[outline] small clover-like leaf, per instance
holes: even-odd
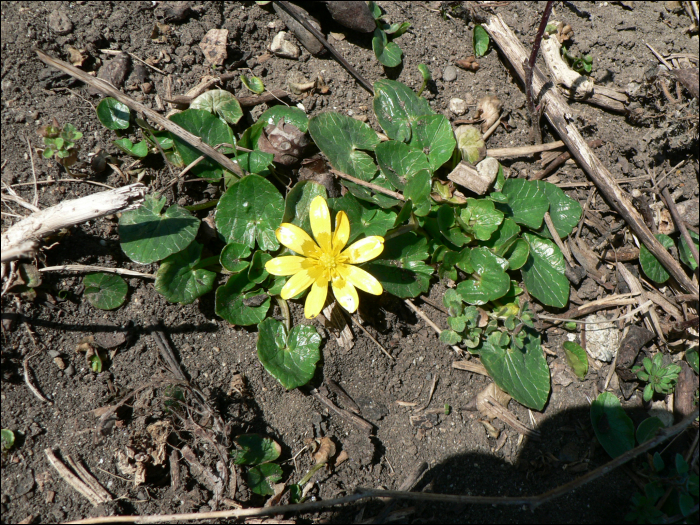
[[[249,256],[251,252],[251,248],[245,244],[237,243],[228,243],[223,249],[220,255],[220,265],[226,270],[232,273],[239,273],[248,267],[250,261],[242,260]]]
[[[147,264],[161,260],[174,253],[181,251],[193,241],[199,228],[200,221],[187,210],[176,205],[170,206],[165,213],[161,213],[166,201],[165,197],[160,198],[156,196],[146,196],[143,204],[140,208],[123,213],[119,221],[119,231],[122,249],[131,260],[143,264]]]
[[[387,35],[385,31],[377,27],[374,31],[374,35],[372,41],[372,46],[376,57],[380,63],[387,67],[395,67],[401,64],[402,58],[402,51],[397,44],[388,41]]]
[[[128,106],[111,97],[106,97],[98,104],[97,111],[97,115],[102,125],[111,130],[126,129],[129,127],[130,113]]]
[[[640,247],[639,260],[645,274],[655,282],[658,283],[664,283],[669,279],[670,275],[664,267],[652,253],[648,249],[643,243]],[[668,250],[674,246],[673,240],[669,236],[662,234],[658,234],[654,237]]]
[[[247,483],[251,491],[258,495],[269,496],[275,493],[273,486],[282,479],[282,470],[280,466],[274,463],[267,463],[250,468],[247,474]]]
[[[563,347],[566,357],[568,363],[571,367],[578,378],[582,380],[584,379],[588,371],[588,361],[586,351],[579,345],[571,341],[564,341]]]
[[[320,348],[321,338],[314,326],[302,325],[295,325],[287,336],[283,323],[273,318],[268,318],[259,325],[259,334],[257,346],[258,356],[265,369],[283,385],[288,390],[304,385],[311,380],[315,372],[316,364],[320,358]]]
[[[379,123],[389,138],[403,142],[408,142],[412,136],[412,125],[415,120],[424,115],[433,115],[434,113],[429,104],[424,98],[419,97],[409,88],[403,84],[392,80],[382,79],[374,83],[375,96],[373,103],[374,111]]]
[[[281,446],[276,442],[269,438],[265,438],[257,434],[246,434],[237,436],[235,440],[239,448],[231,453],[234,458],[235,465],[257,465],[266,463],[277,460],[281,453]]]
[[[143,158],[147,156],[149,149],[148,142],[144,140],[140,141],[138,144],[134,145],[130,139],[126,138],[122,138],[114,141],[114,144],[118,146],[121,150],[128,154],[136,157]]]
[[[474,270],[472,279],[459,283],[456,290],[468,304],[481,305],[501,297],[507,293],[510,287],[510,279],[504,271],[508,263],[503,259],[495,255],[485,247],[478,247],[471,250],[470,255],[470,263]]]
[[[202,268],[196,268],[200,260],[203,246],[196,242],[192,242],[185,249],[170,256],[163,260],[156,274],[155,289],[164,296],[168,301],[183,304],[190,304],[197,298],[212,290],[216,273]]]
[[[110,310],[118,308],[124,303],[128,291],[128,287],[125,281],[116,274],[102,273],[94,273],[86,275],[83,281],[85,288],[84,292],[85,296],[90,303],[97,308],[104,310]]]
[[[233,126],[239,121],[243,114],[240,104],[233,94],[225,90],[216,89],[208,91],[194,99],[190,104],[190,109],[198,109],[205,110],[217,116]]]

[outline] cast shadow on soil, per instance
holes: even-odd
[[[586,406],[562,412],[544,421],[538,428],[542,436],[541,440],[525,439],[515,460],[511,461],[502,460],[503,452],[468,452],[452,456],[427,470],[415,487],[413,492],[478,496],[519,497],[538,495],[563,485],[608,462],[610,458],[597,443],[590,422],[590,408]],[[336,523],[360,521],[367,523],[391,522],[390,514],[406,512],[399,518],[402,522],[423,523],[624,523],[624,518],[630,509],[630,498],[638,489],[629,476],[617,469],[539,507],[532,511],[522,505],[504,505],[432,503],[406,500],[383,504],[379,502],[362,502],[349,506],[334,514],[330,521]],[[648,416],[644,410],[626,411],[636,425]],[[420,443],[414,466],[421,462]],[[493,451],[496,441],[492,439],[488,442]],[[404,480],[397,478],[394,487],[398,487]],[[415,467],[405,467],[404,476]]]

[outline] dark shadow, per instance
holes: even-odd
[[[592,428],[589,407],[585,406],[562,412],[542,422],[538,428],[541,434],[541,440],[525,439],[517,454],[507,458],[508,443],[498,452],[495,438],[488,441],[492,451],[485,453],[468,451],[452,456],[428,469],[414,488],[412,492],[477,496],[518,497],[535,496],[559,487],[606,463],[611,459],[598,443]],[[625,523],[625,515],[631,510],[631,498],[639,489],[622,467],[606,474],[531,511],[521,503],[516,505],[429,503],[419,501],[399,500],[394,504],[393,513],[403,513],[402,522],[419,523]],[[335,513],[330,521],[334,523],[354,522],[361,515],[363,523],[390,523],[391,515],[381,515],[386,505],[372,500],[351,505]],[[685,433],[676,440],[671,450],[666,451],[663,444],[658,448],[667,462],[690,445],[691,433]],[[636,426],[649,415],[641,408],[626,412]],[[402,483],[404,479],[397,479],[393,490]],[[509,439],[518,435],[508,429]],[[640,462],[647,460],[643,454],[635,461]],[[416,466],[422,461],[416,457]]]

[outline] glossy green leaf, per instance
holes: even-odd
[[[223,144],[234,144],[234,139],[232,131],[228,124],[207,111],[199,109],[189,109],[171,116],[170,120],[177,124],[187,131],[197,136],[205,143],[213,147]],[[215,161],[206,157],[190,170],[192,174],[202,177],[217,178],[223,176],[223,168]],[[173,135],[174,144],[185,165],[189,165],[200,157],[202,153],[180,137]]]
[[[111,130],[126,129],[129,127],[130,113],[128,106],[111,97],[106,97],[98,104],[97,111],[97,115],[102,125]]]
[[[504,218],[502,222],[487,241],[480,243],[490,248],[496,255],[503,256],[508,249],[515,241],[518,237],[520,233],[520,228],[511,218]]]
[[[373,103],[374,112],[382,128],[389,138],[403,142],[408,142],[412,136],[412,123],[421,116],[434,114],[427,101],[423,98],[419,97],[408,87],[398,82],[392,80],[382,79],[374,83],[375,96]]]
[[[380,7],[374,2],[369,0],[368,5],[369,9],[373,17],[377,20],[381,18],[382,14]]]
[[[694,258],[684,237],[681,234],[680,240],[679,251],[679,255],[681,260],[685,265],[689,267],[694,271],[697,269],[698,265]],[[699,242],[700,238],[698,234],[694,232],[689,230],[690,235],[696,250],[700,249]]]
[[[266,463],[264,464],[252,467],[248,470],[247,477],[247,482],[248,486],[253,493],[264,496],[269,496],[275,494],[274,485],[280,481],[283,473],[281,467],[274,463]]]
[[[140,158],[146,157],[149,152],[149,146],[147,141],[143,140],[138,143],[139,144],[134,145],[130,139],[126,138],[121,138],[123,139],[114,140],[114,144],[127,154]]]
[[[632,421],[625,413],[620,405],[620,401],[614,394],[603,391],[591,405],[590,415],[593,428],[598,440],[607,453],[614,459],[634,447],[635,441],[634,425]]]
[[[259,284],[266,280],[269,275],[265,268],[265,264],[273,258],[269,253],[259,250],[254,253],[248,272],[248,279],[251,281]]]
[[[279,244],[275,236],[275,231],[281,224],[284,212],[284,201],[281,195],[271,182],[257,175],[249,175],[232,184],[217,204],[216,223],[217,229],[227,241],[241,243],[254,248],[256,240],[261,249],[272,251],[278,248]]]
[[[253,76],[249,77],[245,75],[241,75],[241,82],[247,89],[256,94],[261,94],[265,91],[265,87],[263,81],[258,77]]]
[[[327,192],[324,185],[308,180],[298,182],[289,192],[285,200],[285,209],[282,222],[295,224],[309,233],[311,230],[309,216],[310,202],[317,196],[321,196],[327,200]]]
[[[332,199],[328,199],[328,204],[334,215],[342,210],[347,214],[350,225],[350,236],[347,244],[351,243],[360,236],[367,237],[376,235],[383,236],[394,226],[396,218],[396,213],[390,210],[385,210],[374,205],[359,200],[351,194],[347,194],[340,198]]]
[[[194,99],[190,104],[190,109],[196,109],[205,110],[217,116],[233,126],[239,121],[243,114],[242,108],[234,95],[227,91],[219,89],[214,89],[206,92]]]
[[[523,349],[518,349],[507,346],[501,346],[499,340],[503,334],[497,331],[484,341],[479,349],[479,353],[482,363],[497,386],[506,392],[521,404],[535,410],[542,410],[547,402],[550,390],[550,374],[548,365],[541,346],[539,336],[533,331],[527,328]]]
[[[167,198],[147,195],[142,206],[135,210],[124,212],[119,221],[119,232],[122,250],[132,261],[143,264],[147,264],[161,260],[174,253],[181,251],[193,241],[199,228],[200,220],[185,209],[176,205],[171,206],[163,213],[161,213]]]
[[[244,303],[251,298],[260,296],[262,292],[250,290],[257,284],[249,281],[247,273],[243,272],[231,276],[225,285],[218,287],[216,291],[215,309],[215,313],[230,323],[234,325],[246,326],[260,323],[266,316],[269,309],[271,300],[269,296],[258,306],[248,306]]]
[[[579,379],[583,380],[587,374],[588,370],[587,352],[580,346],[574,342],[570,341],[565,341],[563,344],[563,348],[569,365]]]
[[[84,294],[87,300],[95,307],[104,310],[112,310],[118,308],[124,303],[128,291],[128,287],[124,279],[115,274],[103,273],[93,273],[85,276],[82,283],[85,287]]]
[[[456,290],[468,304],[481,305],[499,298],[506,294],[510,287],[510,280],[504,269],[508,263],[494,254],[485,247],[478,247],[471,250],[470,255],[470,264],[473,268],[472,279],[460,282],[457,286]]]
[[[523,239],[516,239],[514,243],[511,244],[504,254],[504,258],[508,260],[510,270],[516,270],[525,265],[529,257],[530,248],[528,243]]]
[[[338,113],[326,112],[316,116],[309,121],[309,131],[316,144],[327,157],[335,169],[365,181],[370,181],[377,172],[377,168],[370,156],[362,150],[373,151],[379,142],[377,135],[368,125],[355,119]]]
[[[372,40],[372,46],[375,56],[381,64],[387,67],[395,67],[401,64],[402,58],[402,51],[397,44],[388,41],[387,35],[385,31],[379,28],[375,28]]]
[[[532,234],[524,233],[523,238],[530,246],[530,256],[521,270],[524,282],[530,294],[546,305],[561,308],[567,305],[569,294],[569,280],[564,276],[565,266],[564,258],[558,247],[551,241],[544,239]]]
[[[478,199],[468,198],[466,207],[462,208],[460,212],[460,218],[466,227],[465,231],[479,240],[485,241],[490,239],[493,233],[497,230],[504,220],[504,216],[502,212],[496,209],[493,201],[485,199]]]
[[[530,181],[523,179],[517,178],[515,179],[507,179],[504,184],[502,192],[508,197],[508,204],[498,204],[506,212],[506,216],[511,218],[517,223],[522,224],[530,228],[534,229],[538,228],[542,225],[545,213],[549,210],[549,201],[545,195],[544,188],[537,184],[537,181]]]
[[[263,437],[257,434],[246,434],[237,436],[235,440],[238,448],[232,452],[235,465],[257,465],[266,463],[277,460],[281,453],[281,446],[272,439]]]
[[[645,274],[656,283],[663,283],[667,281],[670,276],[664,267],[652,253],[648,249],[643,243],[640,247],[639,260]],[[655,237],[668,251],[674,246],[673,240],[669,236],[662,234],[656,234]]]
[[[385,291],[401,298],[415,297],[420,294],[428,291],[430,279],[434,268],[422,262],[429,258],[426,238],[411,232],[389,239],[385,242],[384,249],[379,258],[364,264],[363,268],[379,280]]]
[[[397,38],[406,32],[412,25],[408,22],[399,22],[401,23],[387,24],[382,29],[388,34],[392,35],[393,38]]]
[[[474,29],[473,38],[473,47],[475,56],[478,57],[484,56],[488,50],[490,39],[488,34],[484,28],[479,24],[477,24]]]
[[[431,173],[427,170],[422,170],[414,175],[408,182],[405,187],[403,193],[405,198],[413,203],[413,207],[415,215],[420,216],[426,216],[430,211],[432,201],[430,197],[431,187]]]
[[[376,192],[358,184],[347,181],[343,181],[343,185],[356,197],[360,200],[375,204],[385,209],[391,208],[402,205],[402,201],[389,196],[381,192]],[[380,173],[371,180],[371,183],[386,189],[393,191],[393,187],[389,182],[384,175]]]
[[[283,385],[288,390],[301,386],[307,383],[313,378],[317,363],[320,359],[320,349],[321,338],[314,326],[302,325],[295,325],[287,336],[284,324],[273,318],[269,318],[260,324],[257,348],[258,356],[265,369]]]
[[[642,444],[656,437],[659,431],[665,427],[662,421],[657,417],[649,417],[641,422],[637,428],[636,437],[638,443]]]
[[[471,236],[466,235],[459,226],[455,214],[456,209],[447,204],[443,204],[438,208],[437,217],[437,221],[440,232],[449,243],[457,247],[461,247],[468,243],[471,239]]]
[[[415,119],[412,124],[412,134],[409,143],[410,148],[427,154],[431,170],[435,171],[451,158],[456,145],[456,141],[449,120],[443,115],[423,115]]]
[[[577,225],[580,219],[582,211],[581,205],[575,200],[569,197],[557,186],[548,182],[542,181],[537,181],[538,186],[542,189],[549,203],[549,213],[553,224],[560,238],[564,238],[568,236]],[[540,233],[543,237],[551,238],[549,230],[545,225]]]
[[[421,170],[430,170],[431,168],[426,155],[423,151],[412,149],[405,143],[393,140],[383,142],[376,146],[375,151],[376,158],[382,172],[392,185],[397,189],[402,190],[408,180]]]
[[[205,269],[196,267],[201,258],[202,246],[196,242],[192,242],[183,250],[167,257],[161,264],[156,274],[155,289],[164,296],[168,301],[183,304],[190,304],[197,298],[211,291],[213,287],[216,273]]]
[[[251,255],[251,249],[248,245],[234,242],[226,245],[223,249],[220,255],[220,265],[226,270],[232,273],[237,273],[246,269],[250,261],[242,260]]]

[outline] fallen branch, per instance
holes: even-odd
[[[2,263],[21,258],[28,258],[33,256],[38,249],[41,239],[54,233],[64,228],[68,228],[103,216],[139,207],[143,201],[147,189],[144,185],[139,183],[108,191],[96,193],[89,196],[77,199],[64,201],[54,206],[32,214],[14,225],[2,234]]]
[[[573,111],[556,89],[549,89],[541,95],[541,103],[545,105],[544,113],[550,123],[557,131],[560,137],[614,210],[622,216],[640,240],[687,292],[698,293],[698,285],[692,281],[678,263],[653,235],[644,223],[642,218],[631,203],[626,193],[622,191],[610,173],[589,147],[573,123]],[[527,57],[526,51],[515,35],[500,16],[490,15],[484,27],[509,61],[512,68],[522,80],[526,77],[523,65]],[[533,88],[535,92],[540,93],[547,81],[540,71],[534,68],[533,77]]]
[[[165,118],[153,110],[134,100],[115,88],[107,82],[101,79],[93,77],[69,64],[51,57],[37,48],[36,53],[43,62],[64,72],[78,79],[101,92],[116,99],[133,110],[141,113],[166,130],[177,136],[228,170],[240,177],[244,176],[243,170],[233,161],[204,142],[198,137],[179,126],[172,121]]]
[[[76,472],[71,471],[56,455],[52,449],[45,449],[45,453],[49,462],[56,470],[63,479],[77,491],[90,501],[94,507],[112,500],[113,498],[83,466],[73,461],[70,456],[66,456],[66,460],[69,462]]]
[[[71,272],[104,272],[147,279],[155,279],[156,275],[125,269],[119,268],[103,267],[90,265],[70,264],[68,265],[63,265],[47,267],[38,269],[39,272],[64,271]]]
[[[381,193],[402,201],[405,201],[405,198],[402,194],[386,189],[379,185],[363,181],[357,178],[339,171],[332,169],[329,171],[341,178],[345,179],[358,185],[366,187],[376,192]]]

